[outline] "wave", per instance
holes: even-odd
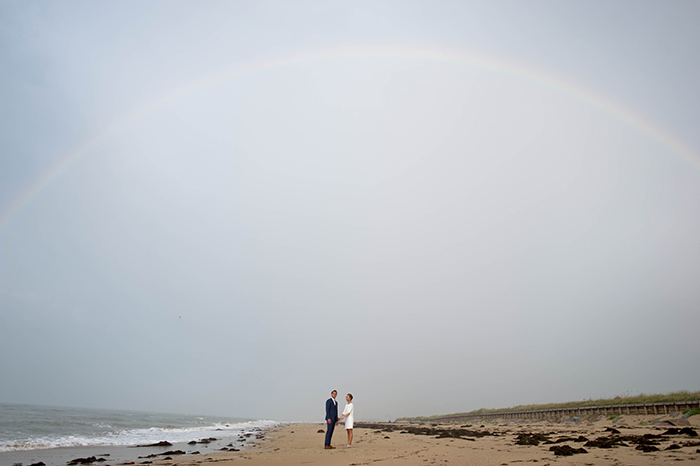
[[[259,420],[236,423],[221,423],[207,426],[189,427],[177,427],[167,428],[157,427],[119,430],[111,432],[103,432],[93,435],[50,435],[38,436],[0,442],[0,452],[7,451],[34,450],[67,447],[102,446],[132,446],[156,443],[162,441],[167,441],[173,443],[179,443],[211,437],[228,437],[267,429],[282,423],[269,420]]]

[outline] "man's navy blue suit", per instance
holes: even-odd
[[[331,440],[335,426],[338,421],[338,412],[337,403],[331,396],[326,402],[326,413],[325,417],[327,425],[327,430],[325,438],[325,446],[331,446]]]

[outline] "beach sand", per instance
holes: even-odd
[[[346,433],[341,423],[333,435],[335,450],[324,450],[323,423],[285,425],[269,430],[264,439],[243,451],[176,457],[171,460],[154,460],[155,465],[184,465],[250,466],[318,464],[323,465],[440,465],[457,464],[502,466],[523,464],[551,465],[657,465],[661,464],[700,465],[700,436],[692,436],[690,431],[699,432],[700,415],[683,420],[678,417],[621,416],[613,421],[607,418],[583,420],[577,423],[533,422],[505,422],[464,425],[404,424],[377,424],[355,423],[353,447],[345,449]],[[537,445],[516,445],[518,438],[523,438],[522,434],[528,434],[525,440],[542,435],[555,442],[567,436],[572,440],[551,444],[541,441]],[[588,441],[598,439],[620,439],[625,446],[618,445],[607,448],[585,445]],[[563,445],[587,451],[569,456],[558,456],[549,448]],[[437,438],[440,432],[444,435],[460,434],[454,429],[464,429],[463,438]],[[649,444],[645,448],[660,450],[646,452],[636,448],[641,444]],[[431,435],[420,434],[421,429],[432,428]],[[677,449],[665,450],[672,445],[679,445]],[[614,428],[621,433],[609,432]],[[679,431],[685,427],[685,434]]]

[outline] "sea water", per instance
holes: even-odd
[[[66,447],[133,447],[166,441],[176,445],[208,438],[215,438],[221,443],[238,441],[240,446],[245,446],[245,440],[252,435],[280,423],[268,420],[249,420],[232,417],[153,413],[107,410],[0,404],[0,460],[17,457],[12,452],[35,452],[32,457],[47,457],[48,450]],[[217,444],[197,446],[204,453],[211,452]],[[57,457],[55,449],[48,456]],[[140,448],[129,451],[146,451]]]

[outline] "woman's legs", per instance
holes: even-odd
[[[352,442],[353,436],[353,429],[346,429],[347,433],[348,439],[347,445],[350,446]]]

